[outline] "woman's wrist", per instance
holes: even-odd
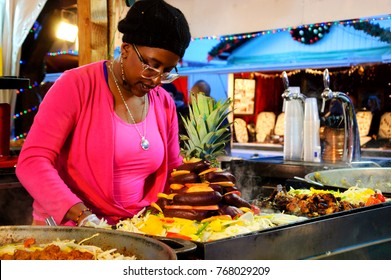
[[[92,211],[82,203],[79,203],[70,208],[66,215],[66,218],[73,221],[74,222],[75,222],[77,226],[83,219],[92,214]]]
[[[88,208],[83,208],[79,213],[77,217],[74,221],[76,224],[77,225],[88,216],[92,214],[92,211]]]

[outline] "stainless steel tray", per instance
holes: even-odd
[[[385,194],[391,194],[391,168],[346,168],[342,169],[338,169],[317,171],[308,174],[304,177],[310,182],[317,182],[321,183],[325,185],[333,186],[347,189],[353,186],[364,187],[368,188],[377,189],[381,191]]]

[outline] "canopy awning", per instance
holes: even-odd
[[[257,32],[261,30],[269,30],[322,22],[330,22],[374,16],[391,13],[391,5],[389,0],[326,0],[233,0],[166,0],[166,1],[182,10],[189,22],[191,31],[193,38]]]
[[[182,73],[201,72],[231,72],[254,71],[276,71],[294,69],[334,67],[342,67],[360,64],[375,63],[389,63],[391,60],[391,42],[381,41],[379,37],[372,36],[360,30],[357,30],[351,26],[339,25],[335,25],[330,28],[330,32],[325,35],[321,40],[313,44],[304,44],[294,40],[289,31],[283,31],[272,34],[272,33],[253,38],[236,49],[232,53],[224,63],[220,61],[216,62],[206,63],[208,52],[212,49],[214,44],[218,44],[219,40],[200,40],[192,41],[189,50],[190,52],[185,54],[184,59],[184,65],[191,66],[180,70]],[[379,24],[381,28],[390,30],[391,20],[381,20],[372,22],[374,24]],[[202,59],[203,66],[193,64],[187,59],[196,58],[191,53],[196,52],[201,61]]]

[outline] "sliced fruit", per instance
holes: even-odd
[[[178,184],[174,183],[170,185],[170,189],[175,190],[179,190],[185,187],[186,186],[182,184]]]
[[[187,188],[198,187],[209,187],[209,183],[186,183],[185,185]]]
[[[208,187],[204,187],[200,186],[201,187],[193,187],[186,190],[185,193],[200,192],[210,192],[214,191],[211,187],[207,186]]]
[[[152,202],[151,204],[151,208],[152,207],[156,209],[160,212],[162,213],[163,211],[159,205],[154,202]]]
[[[193,239],[189,236],[183,234],[172,232],[167,232],[166,237],[171,238],[178,238],[186,240],[191,240]]]
[[[216,167],[213,167],[209,168],[199,173],[199,176],[201,176],[211,172],[220,172],[224,171],[220,168]]]
[[[209,184],[204,183],[200,183],[198,184],[186,184],[187,189],[188,188],[185,192],[187,193],[200,192],[212,192],[214,191],[213,188],[210,187]]]
[[[238,208],[244,212],[244,213],[249,212],[253,212],[252,209],[251,209],[247,207],[240,207]]]
[[[235,191],[231,191],[224,194],[224,195],[235,194],[239,196],[241,196],[241,192],[237,190],[233,190]]]
[[[177,193],[172,193],[168,195],[167,198],[168,200],[172,200],[175,195],[177,195]]]
[[[176,223],[180,224],[181,226],[186,225],[191,225],[195,222],[193,221],[188,219],[176,217],[173,217],[173,219],[174,219]]]
[[[173,218],[168,217],[165,217],[160,219],[163,223],[171,224],[175,222],[175,219]]]
[[[147,219],[143,224],[143,226],[139,229],[143,232],[147,234],[154,235],[161,235],[164,233],[165,229],[163,228],[163,224],[159,217],[155,215],[149,215]]]
[[[193,157],[189,159],[184,158],[186,159],[183,159],[183,163],[194,163],[199,162],[203,159],[199,158]]]
[[[167,200],[168,195],[164,193],[158,193],[157,196],[159,198],[166,198]]]
[[[186,174],[189,174],[190,172],[190,170],[173,170],[175,171],[171,172],[171,177],[174,177]]]
[[[223,182],[213,182],[213,184],[215,184],[225,187],[231,187],[236,185],[232,182],[230,181],[225,181]]]
[[[166,205],[165,209],[171,209],[194,210],[217,210],[219,209],[218,205],[210,205],[200,206],[182,205]]]
[[[228,215],[215,215],[217,216],[213,216],[202,220],[201,223],[210,222],[214,221],[215,220],[232,220],[232,217]]]

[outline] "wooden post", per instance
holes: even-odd
[[[109,42],[109,31],[108,18],[109,12],[108,7],[112,5],[109,4],[110,0],[77,0],[78,12],[78,25],[79,31],[78,35],[79,41],[79,66],[105,59],[110,59]]]

